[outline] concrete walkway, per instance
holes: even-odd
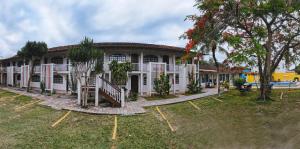
[[[72,98],[68,96],[60,96],[56,95],[52,96],[47,96],[39,94],[30,93],[20,90],[16,88],[1,87],[1,89],[5,90],[19,94],[23,94],[23,95],[42,100],[43,101],[38,104],[48,106],[54,109],[61,110],[63,109],[68,110],[87,113],[96,114],[111,114],[116,115],[114,114],[123,115],[131,115],[145,113],[146,111],[143,107],[155,106],[171,104],[183,102],[200,98],[214,95],[218,94],[216,89],[203,89],[204,93],[186,96],[179,97],[170,99],[157,100],[153,101],[140,100],[133,102],[127,102],[123,108],[100,107],[98,107],[92,106],[86,109],[80,107],[76,102],[77,102],[76,98]]]

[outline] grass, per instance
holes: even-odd
[[[158,100],[167,99],[175,98],[178,96],[171,94],[164,96],[157,95],[153,95],[148,97],[144,97],[145,99],[150,101],[154,100]]]
[[[118,116],[117,140],[111,140],[114,124],[114,116],[108,115],[93,115],[73,112],[64,120],[54,128],[50,127],[54,122],[67,112],[65,111],[59,111],[37,105],[22,110],[18,112],[14,110],[17,107],[33,101],[30,97],[20,96],[14,99],[0,101],[0,144],[1,148],[110,148],[114,146],[117,148],[203,148],[296,148],[300,146],[300,89],[289,93],[285,90],[275,90],[272,95],[274,101],[266,103],[259,103],[255,100],[258,94],[254,91],[244,96],[240,96],[239,91],[231,91],[223,94],[220,98],[223,102],[220,102],[209,97],[193,101],[201,110],[193,108],[189,102],[159,107],[176,131],[172,133],[168,126],[155,109],[155,107],[147,108],[148,112],[142,115],[130,116]],[[15,96],[16,94],[11,93],[0,90],[0,98],[5,97]],[[281,91],[284,91],[283,100],[280,100]]]

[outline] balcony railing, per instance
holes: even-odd
[[[168,72],[179,72],[179,65],[175,65],[175,66],[172,64],[167,64],[166,68],[167,66],[166,70],[167,69]]]
[[[14,73],[20,73],[21,71],[21,67],[14,66]]]
[[[6,67],[0,67],[0,72],[4,72],[2,73],[6,72]]]
[[[54,67],[54,71],[58,72],[61,71],[69,71],[69,66],[71,65],[67,64],[55,64]]]
[[[138,63],[132,63],[132,71],[140,71],[140,64]]]
[[[34,66],[34,72],[36,73],[40,73],[41,71],[41,66]]]
[[[167,73],[168,72],[179,72],[180,70],[180,65],[169,64],[161,63],[152,63],[152,71],[164,71],[166,66]],[[141,64],[137,63],[133,63],[131,64],[132,66],[132,71],[139,71],[143,70],[143,72],[149,72],[150,67],[148,66],[151,64],[147,63],[143,64],[141,68]],[[104,67],[103,65],[104,71],[109,71],[109,63],[104,63]]]

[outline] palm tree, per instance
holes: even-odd
[[[220,63],[218,62],[216,54],[217,52],[224,53],[228,56],[228,54],[227,50],[222,47],[222,40],[220,40],[220,36],[210,36],[210,38],[208,38],[203,42],[197,46],[199,47],[198,53],[205,53],[207,54],[212,53],[212,57],[214,61],[215,66],[217,70],[217,82],[218,96],[220,96],[220,83],[219,79]]]
[[[44,56],[48,51],[48,48],[46,43],[44,42],[28,41],[24,47],[20,50],[19,50],[17,54],[18,56],[31,61],[30,66],[30,73],[28,81],[27,90],[28,93],[30,90],[30,84],[32,77],[32,76],[34,72],[34,61],[39,58]]]

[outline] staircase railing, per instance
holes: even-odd
[[[97,82],[99,89],[108,95],[114,100],[121,105],[122,108],[124,105],[125,100],[123,99],[125,99],[125,95],[124,90],[115,85],[114,85],[110,82],[104,78],[100,76],[99,75],[99,80]]]

